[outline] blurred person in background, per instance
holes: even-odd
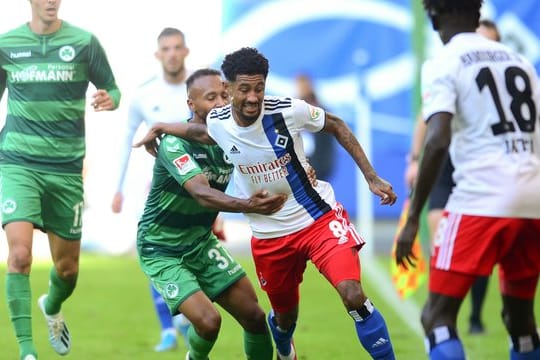
[[[121,213],[124,200],[124,186],[134,137],[139,127],[144,123],[149,129],[154,123],[161,122],[171,123],[183,121],[189,118],[191,114],[187,104],[187,94],[185,81],[189,74],[185,66],[185,59],[189,54],[189,49],[186,45],[184,32],[176,28],[166,27],[160,33],[157,38],[157,49],[154,56],[161,63],[162,73],[153,77],[141,85],[135,92],[129,106],[126,131],[122,145],[117,188],[111,205],[113,213]],[[159,293],[150,284],[150,289],[155,310],[159,320],[161,329],[160,342],[153,348],[158,352],[171,350],[177,348],[177,330],[185,338],[190,323],[181,313],[173,319],[166,304]]]
[[[540,342],[534,312],[534,299],[540,271],[540,191],[540,128],[538,121],[540,106],[540,86],[535,69],[528,60],[507,46],[478,34],[481,0],[423,0],[424,8],[444,45],[435,56],[424,63],[422,70],[422,105],[423,117],[427,123],[426,140],[406,223],[397,239],[396,263],[407,267],[415,264],[412,248],[418,230],[421,211],[435,183],[442,164],[449,153],[454,168],[453,177],[455,183],[434,236],[429,277],[429,295],[422,312],[421,320],[426,337],[426,349],[431,359],[466,359],[465,352],[457,330],[457,316],[464,298],[478,276],[488,276],[498,264],[500,289],[502,300],[502,319],[511,340],[509,359],[540,359]]]
[[[431,236],[433,237],[436,231],[438,225],[451,192],[455,185],[452,176],[454,169],[450,158],[448,155],[444,160],[436,182],[431,191],[428,201],[428,225]],[[482,308],[486,298],[489,276],[479,276],[476,280],[471,288],[471,312],[469,318],[469,334],[483,334],[485,331],[484,325],[481,319]],[[427,126],[425,121],[419,118],[416,122],[410,152],[407,157],[407,165],[405,173],[405,180],[408,188],[412,190],[416,181],[418,170],[418,165],[425,140]],[[484,19],[480,21],[476,32],[494,41],[500,41],[500,35],[496,25],[492,20]]]
[[[331,175],[334,169],[335,153],[336,151],[334,138],[328,134],[321,131],[316,133],[306,132],[302,132],[302,137],[304,144],[306,155],[310,163],[316,171],[318,178],[327,181]],[[312,79],[308,74],[300,73],[295,78],[296,89],[298,98],[305,101],[309,104],[324,109],[329,110],[321,104],[315,90]]]
[[[0,134],[0,147],[2,224],[6,234],[9,250],[7,262],[6,295],[9,312],[19,347],[20,359],[33,360],[38,358],[32,335],[31,292],[29,277],[32,264],[32,248],[34,227],[48,234],[51,256],[54,264],[50,272],[48,293],[40,296],[38,303],[47,323],[50,343],[57,354],[64,355],[71,350],[71,337],[60,308],[74,291],[78,276],[84,202],[82,173],[85,154],[85,110],[88,85],[92,83],[98,90],[93,94],[91,105],[95,112],[113,110],[118,107],[121,95],[104,50],[94,35],[57,17],[62,0],[29,0],[31,11],[31,21],[0,36],[0,98],[6,88],[8,92],[8,108],[6,122]]]
[[[205,145],[168,135],[161,139],[155,162],[151,189],[139,224],[137,246],[141,267],[167,304],[171,314],[183,313],[192,323],[187,336],[189,347],[185,360],[206,360],[217,338],[222,318],[213,303],[215,301],[235,318],[244,329],[244,351],[248,359],[259,360],[271,360],[273,355],[272,341],[265,320],[265,313],[259,305],[256,294],[241,265],[235,261],[212,232],[212,227],[219,210],[231,212],[254,212],[262,214],[270,214],[283,206],[286,195],[270,195],[266,192],[260,192],[246,199],[235,198],[223,193],[229,182],[233,166],[218,145]],[[219,72],[212,69],[196,70],[187,80],[188,103],[193,115],[188,123],[205,124],[207,115],[211,108],[228,104],[228,96]]]

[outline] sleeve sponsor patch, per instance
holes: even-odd
[[[174,165],[176,166],[180,175],[185,175],[190,171],[196,168],[196,164],[195,163],[188,154],[185,154],[173,160]]]
[[[319,118],[321,114],[321,112],[319,108],[309,105],[310,116],[312,120],[315,120]]]

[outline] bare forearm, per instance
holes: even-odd
[[[155,125],[154,128],[158,130],[159,132],[168,134],[186,139],[195,141],[207,144],[215,144],[212,140],[208,135],[206,125],[203,124],[190,122],[191,123],[160,123]]]
[[[409,217],[414,218],[418,218],[423,207],[439,174],[440,168],[448,152],[448,148],[450,141],[449,115],[445,114],[442,120],[438,119],[434,120],[431,128],[427,128],[426,142],[423,153],[422,160],[420,164],[417,180],[409,211]]]
[[[250,199],[242,199],[230,196],[218,190],[209,187],[206,189],[196,194],[192,194],[199,204],[205,207],[222,211],[239,213],[244,212],[249,212],[250,208]]]
[[[350,129],[344,121],[331,114],[327,114],[328,122],[332,122],[333,125],[330,128],[336,139],[340,144],[351,156],[362,172],[365,178],[369,180],[377,176],[375,171],[368,159],[362,147]]]
[[[423,148],[426,135],[427,126],[423,119],[420,117],[416,120],[411,147],[409,155],[409,161],[418,161]]]

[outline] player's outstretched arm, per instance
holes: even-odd
[[[189,140],[195,141],[206,144],[215,144],[214,140],[208,135],[206,125],[198,123],[161,123],[161,122],[153,125],[152,127],[142,139],[133,145],[133,147],[139,147],[144,146],[147,152],[154,156],[157,156],[157,148],[158,150],[157,138],[164,134],[168,134]]]
[[[271,214],[281,209],[287,199],[287,195],[283,194],[279,194],[271,195],[267,192],[263,190],[256,193],[248,199],[242,199],[230,196],[210,186],[207,179],[204,174],[199,174],[184,183],[184,188],[203,206],[221,211],[249,213],[257,213],[266,215]]]
[[[323,131],[333,134],[342,147],[350,154],[362,172],[368,184],[370,189],[373,193],[381,198],[381,204],[386,205],[392,205],[396,202],[397,197],[392,188],[391,184],[379,177],[367,158],[363,149],[358,141],[355,137],[350,129],[344,121],[335,115],[330,113],[326,113],[325,125]]]

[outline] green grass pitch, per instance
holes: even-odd
[[[157,354],[152,350],[159,337],[159,325],[152,306],[147,282],[134,257],[111,257],[82,254],[81,271],[78,286],[74,294],[64,306],[63,311],[71,331],[73,340],[72,350],[67,359],[81,360],[100,359],[110,360],[132,359],[141,360],[148,359],[173,360],[184,359],[186,349],[182,342],[175,351]],[[300,316],[295,338],[299,360],[327,360],[370,359],[357,340],[351,320],[345,311],[336,292],[317,271],[311,264],[307,269],[301,291]],[[467,336],[467,317],[469,313],[469,298],[464,302],[459,321],[459,328],[469,359],[508,359],[508,340],[500,319],[500,303],[497,278],[492,276],[483,316],[488,332],[482,336]],[[369,296],[383,314],[387,322],[398,359],[412,360],[425,359],[422,337],[409,329],[398,314],[405,310],[387,303],[385,294],[380,291],[380,287],[366,276],[364,271],[363,286]],[[36,304],[37,297],[46,291],[50,262],[34,264],[31,278],[33,295],[33,327],[35,343],[41,360],[59,358],[48,344],[46,326]],[[212,360],[243,359],[241,329],[231,317],[222,310],[223,320],[220,335],[211,355]],[[0,328],[2,332],[0,339],[0,358],[8,360],[18,359],[16,341],[8,318],[5,295],[0,307]],[[256,281],[250,257],[238,257],[252,281]],[[414,303],[420,308],[426,296],[425,284],[413,297]],[[267,299],[255,284],[259,299],[266,312],[269,308]],[[388,269],[389,258],[378,258],[383,269]],[[0,281],[3,290],[5,279],[3,275]],[[411,317],[409,321],[418,322],[417,318]],[[5,274],[5,264],[1,268]]]

